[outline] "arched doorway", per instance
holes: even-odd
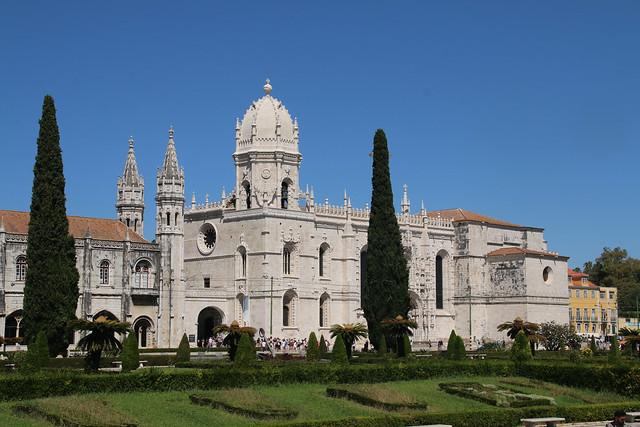
[[[198,341],[203,340],[201,341],[206,342],[209,338],[213,336],[213,328],[218,325],[222,324],[223,319],[223,315],[221,311],[216,308],[212,307],[207,307],[201,311],[198,317],[198,332],[197,337]]]
[[[103,317],[109,320],[115,321],[119,321],[119,320],[114,314],[107,310],[101,310],[92,317],[94,321],[101,317]]]
[[[144,348],[149,347],[152,343],[152,323],[148,318],[142,317],[137,320],[134,324],[134,332],[136,335],[139,347]]]
[[[5,324],[4,337],[5,339],[10,338],[12,339],[23,338],[23,333],[21,329],[20,325],[24,316],[24,311],[21,309],[13,312],[6,317]]]

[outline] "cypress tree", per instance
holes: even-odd
[[[456,336],[455,339],[455,345],[454,349],[455,356],[455,360],[464,360],[466,356],[466,351],[463,338],[460,336]]]
[[[616,335],[613,335],[611,339],[611,346],[610,350],[608,354],[608,358],[609,362],[614,363],[616,363],[620,361],[620,350],[618,340]]]
[[[256,353],[255,344],[249,334],[242,333],[239,341],[238,346],[237,352],[235,356],[234,363],[237,366],[244,367],[248,367],[256,363]]]
[[[69,343],[68,322],[75,318],[79,292],[78,287],[79,276],[76,267],[76,255],[73,237],[69,235],[69,228],[66,212],[65,183],[59,133],[54,102],[52,97],[48,95],[44,99],[43,108],[37,145],[28,235],[27,254],[28,267],[24,291],[24,316],[23,323],[26,342],[32,342],[40,331],[44,331],[47,338],[50,355],[54,356],[65,351]]]
[[[592,335],[590,342],[590,349],[592,353],[593,356],[595,356],[598,351],[598,349],[595,341],[595,337],[593,336]]]
[[[309,361],[315,361],[319,360],[320,356],[320,351],[315,333],[311,332],[308,339],[307,344],[306,359]]]
[[[447,344],[446,354],[447,358],[454,358],[455,356],[457,342],[456,344],[456,338],[457,336],[454,330],[452,330],[448,339]]]
[[[529,341],[525,333],[521,330],[517,334],[512,347],[511,352],[511,358],[514,362],[519,363],[527,361],[532,359],[531,346],[530,348]]]
[[[385,357],[387,356],[388,351],[386,343],[386,338],[384,334],[381,334],[380,336],[378,348],[378,353]]]
[[[328,352],[327,345],[326,341],[323,335],[324,334],[321,334],[319,348],[320,358],[325,358]]]
[[[411,345],[410,340],[408,335],[403,335],[403,353],[401,357],[407,357],[411,356]]]
[[[25,363],[28,368],[32,370],[39,370],[47,367],[49,362],[49,352],[47,338],[44,331],[40,331],[33,343],[29,344]]]
[[[121,355],[122,361],[122,372],[127,372],[135,370],[139,367],[140,361],[140,357],[137,338],[135,332],[132,332],[127,335],[123,345],[123,350]]]
[[[182,338],[179,344],[176,354],[176,362],[190,362],[190,347],[187,335],[185,333]]]
[[[383,129],[378,129],[374,136],[371,209],[368,230],[366,264],[366,275],[361,292],[362,306],[368,325],[369,336],[373,345],[378,348],[381,335],[380,321],[401,315],[407,319],[410,303],[408,289],[408,269],[394,207],[389,167],[389,156],[386,137]]]
[[[341,364],[347,364],[349,363],[346,349],[345,344],[343,340],[341,335],[337,335],[334,341],[332,352],[332,363]]]

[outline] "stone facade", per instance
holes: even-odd
[[[271,95],[272,87],[268,81],[264,86],[265,95],[251,104],[235,128],[235,188],[219,200],[198,204],[194,194],[188,207],[184,202],[184,171],[179,167],[174,134],[171,128],[164,162],[157,175],[156,198],[156,243],[113,241],[106,250],[90,237],[77,237],[82,296],[78,316],[90,317],[105,309],[117,317],[135,322],[142,315],[149,324],[149,345],[176,346],[184,332],[194,341],[208,338],[214,325],[235,320],[264,330],[267,335],[283,337],[306,337],[312,331],[326,335],[331,324],[364,321],[359,293],[364,282],[369,210],[353,208],[347,193],[339,206],[315,200],[314,190],[300,184],[299,127],[281,101]],[[518,316],[534,321],[568,322],[566,278],[567,258],[548,251],[542,229],[517,225],[460,209],[412,212],[406,185],[398,218],[410,270],[411,315],[419,324],[413,340],[419,343],[446,341],[451,329],[470,339],[502,339],[495,326]],[[128,225],[132,236],[142,231],[144,182],[138,174],[131,140],[124,175],[118,180],[117,214],[122,226]],[[24,235],[20,247],[1,230],[3,312],[7,318],[21,307],[21,291],[10,279],[17,255],[24,252]],[[154,287],[143,292],[131,284],[136,277],[136,262],[143,259],[150,262]],[[113,286],[101,288],[95,272],[104,257],[114,264]]]

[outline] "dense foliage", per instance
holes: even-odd
[[[60,144],[60,137],[56,117],[56,111],[53,98],[47,94],[44,99],[35,162],[27,246],[27,262],[28,266],[24,290],[24,316],[22,323],[26,342],[33,342],[40,331],[44,331],[47,337],[49,351],[52,356],[65,352],[69,343],[69,335],[68,322],[74,318],[79,294],[78,285],[79,276],[76,265],[75,239],[69,235],[69,227],[66,212],[65,182]]]
[[[122,355],[121,353],[122,369],[123,372],[128,372],[134,370],[138,368],[140,363],[140,355],[138,345],[137,337],[135,333],[129,333],[124,341]]]
[[[311,332],[308,339],[307,343],[306,358],[309,361],[316,361],[320,359],[320,350],[316,336],[314,332]]]
[[[328,351],[327,346],[327,342],[325,339],[323,334],[322,333],[320,339],[319,348],[320,358],[325,358],[327,355]]]
[[[410,352],[407,353],[404,344],[405,337],[408,343],[408,337],[413,335],[412,329],[417,328],[417,323],[413,320],[404,318],[401,314],[392,319],[386,319],[381,322],[382,330],[383,334],[391,339],[397,355],[400,357],[406,357]]]
[[[255,344],[252,338],[247,334],[242,334],[239,341],[238,348],[234,362],[237,366],[244,367],[248,367],[253,365],[256,361],[256,351]]]
[[[617,247],[613,249],[605,247],[601,255],[593,261],[589,261],[584,264],[584,272],[589,275],[589,279],[600,286],[610,287],[614,287],[618,288],[618,311],[625,313],[636,313],[640,307],[638,307],[638,301],[640,301],[640,260],[628,256],[627,250]]]
[[[368,331],[364,324],[360,323],[350,324],[352,323],[342,324],[343,325],[338,324],[332,325],[330,329],[330,333],[332,338],[340,337],[344,345],[348,359],[351,359],[352,355],[352,347],[359,339],[368,337]]]
[[[348,364],[349,359],[345,345],[342,335],[336,335],[333,345],[332,351],[332,355],[331,362],[337,364]]]
[[[466,356],[466,351],[462,337],[456,335],[455,331],[452,329],[447,345],[447,358],[454,360],[464,360]]]
[[[47,337],[44,331],[40,331],[37,335],[35,341],[29,344],[25,364],[28,369],[33,370],[39,370],[47,367],[49,362],[49,353]]]
[[[190,359],[190,347],[187,335],[186,336],[186,332],[182,337],[176,353],[176,363],[181,362],[188,362]]]
[[[513,345],[511,349],[511,358],[514,362],[519,363],[525,362],[532,359],[532,355],[530,345],[530,343],[524,331],[520,330],[515,337]]]
[[[256,332],[255,328],[247,326],[240,326],[238,322],[234,320],[230,325],[221,324],[215,327],[213,331],[214,335],[225,334],[222,342],[229,350],[229,359],[234,362],[236,354],[242,335],[248,335],[252,340]]]
[[[553,321],[549,322],[541,323],[539,331],[541,337],[547,350],[554,351],[564,350],[566,347],[577,348],[580,346],[580,338],[572,327],[567,324],[559,324]]]
[[[408,290],[408,269],[394,206],[389,167],[389,156],[386,137],[382,128],[375,132],[373,148],[372,197],[367,239],[366,274],[362,281],[362,306],[368,326],[371,343],[378,349],[381,333],[381,321],[400,315],[407,317],[410,304]]]
[[[608,355],[608,359],[610,363],[616,363],[620,361],[620,352],[619,343],[616,335],[611,336],[610,349]]]

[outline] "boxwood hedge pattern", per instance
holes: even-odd
[[[242,405],[236,405],[227,401],[200,394],[191,394],[189,397],[192,403],[205,406],[210,406],[217,409],[221,409],[227,412],[257,419],[291,419],[296,417],[298,413],[297,411],[286,408],[275,407],[269,408],[260,408],[260,409],[249,407]]]
[[[423,403],[400,403],[384,402],[372,398],[356,391],[341,387],[327,387],[326,392],[327,396],[335,398],[343,398],[368,406],[379,408],[388,411],[417,410],[427,410],[427,405]]]

